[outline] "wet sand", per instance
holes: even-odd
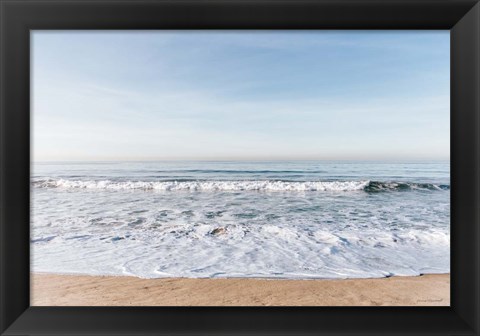
[[[276,280],[237,278],[225,279],[202,279],[180,278],[145,279],[123,276],[89,276],[77,275],[31,274],[31,305],[36,306],[383,306],[450,306],[450,274],[431,274],[415,277],[394,277],[378,279],[314,280]]]

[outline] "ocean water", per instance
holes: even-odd
[[[292,162],[185,162],[34,163],[32,176],[31,243],[31,268],[33,272],[105,275],[131,275],[144,278],[171,277],[195,277],[330,278],[363,278],[450,272],[450,166],[448,162],[410,163],[296,161]]]

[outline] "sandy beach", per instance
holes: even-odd
[[[31,305],[36,306],[450,306],[450,274],[431,274],[414,277],[394,277],[378,279],[315,280],[292,280],[240,279],[202,279],[180,278],[144,279],[134,277],[118,276],[97,276],[41,274],[31,274]]]

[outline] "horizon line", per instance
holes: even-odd
[[[440,161],[444,162],[446,161],[450,162],[450,158],[417,158],[389,159],[356,159],[352,158],[334,159],[285,159],[281,158],[273,159],[254,158],[250,159],[234,159],[224,158],[202,159],[197,158],[179,159],[174,159],[160,158],[158,159],[147,158],[143,159],[63,159],[31,160],[31,164],[38,163],[55,163],[64,162],[68,163],[91,162],[284,162],[288,161],[290,162],[294,161],[301,162],[309,161],[340,162],[431,162]]]

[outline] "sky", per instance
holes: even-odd
[[[32,31],[32,144],[34,161],[181,160],[449,160],[450,106],[450,58],[449,31],[111,31]]]

